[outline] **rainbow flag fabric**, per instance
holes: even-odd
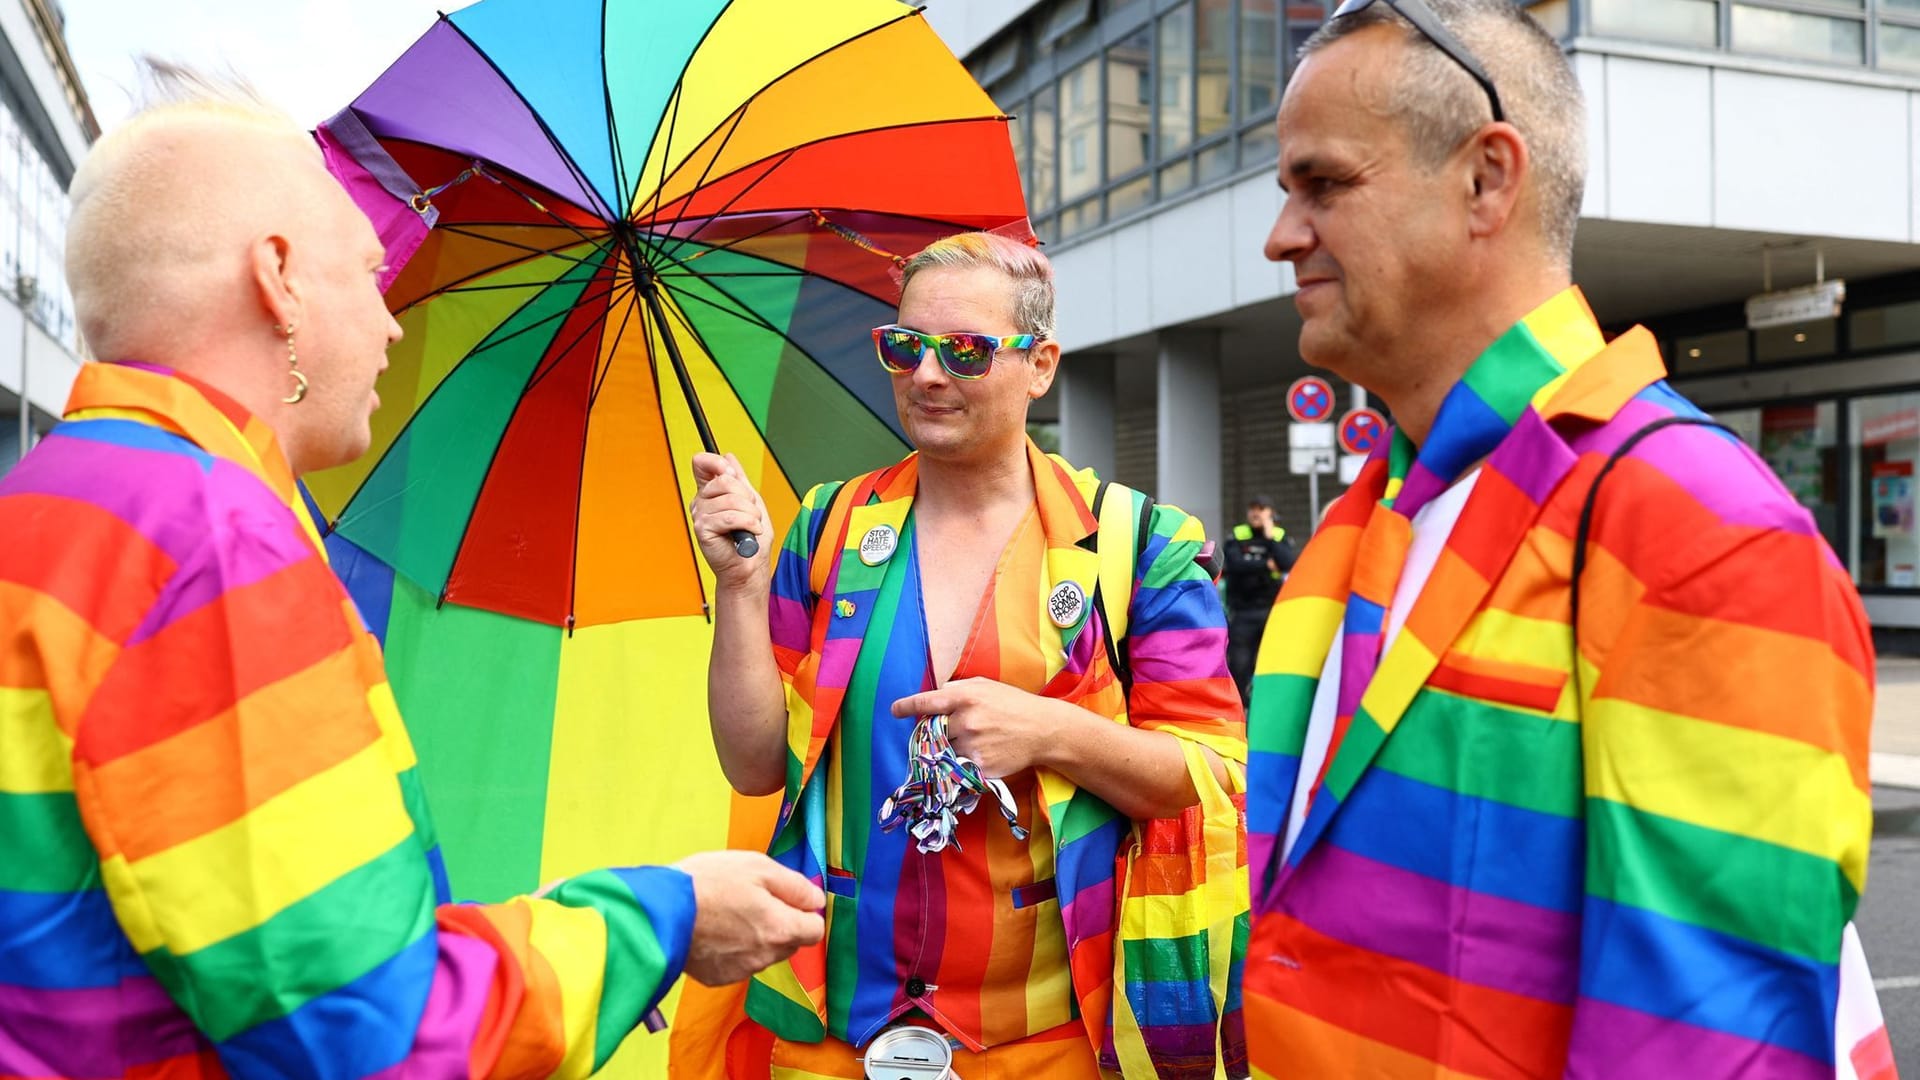
[[[1611,471],[1594,512],[1577,641],[1568,619],[1572,546],[1580,508],[1610,452],[1652,420],[1699,413],[1667,386],[1652,335],[1636,328],[1607,345],[1576,289],[1538,308],[1489,348],[1447,398],[1424,447],[1398,434],[1375,453],[1292,572],[1264,636],[1252,699],[1249,819],[1254,921],[1244,986],[1255,1076],[1816,1078],[1835,1077],[1842,937],[1865,882],[1871,815],[1866,764],[1874,666],[1867,620],[1845,570],[1765,463],[1727,433],[1691,425],[1657,432]],[[1477,478],[1416,599],[1399,611],[1396,581],[1419,507],[1477,467]],[[1325,767],[1302,785],[1317,697],[1334,699]],[[1340,684],[1319,693],[1336,635],[1341,639]]]
[[[288,467],[265,425],[217,391],[157,367],[91,363],[80,372],[65,421],[0,482],[0,791],[0,1075],[8,1078],[211,1077],[584,1076],[606,1060],[679,975],[695,913],[688,876],[665,867],[599,871],[560,882],[542,898],[487,906],[451,904],[409,737],[384,678],[380,653],[332,571]]]
[[[911,512],[917,479],[917,457],[888,469],[808,493],[776,564],[771,618],[776,655],[789,683],[789,778],[773,855],[822,884],[829,894],[827,939],[759,977],[749,991],[748,1014],[785,1040],[810,1043],[828,1035],[858,1045],[910,1008],[927,1014],[975,1050],[1081,1022],[1093,1047],[1110,1051],[1108,1025],[1116,968],[1116,860],[1131,841],[1133,823],[1050,769],[1013,782],[1031,838],[1016,842],[1000,816],[983,807],[961,823],[960,850],[921,856],[904,830],[889,833],[873,827],[881,801],[905,779],[911,720],[891,716],[892,702],[932,686]],[[1037,507],[1004,550],[993,592],[981,608],[955,677],[985,677],[1079,705],[1116,722],[1173,734],[1239,763],[1245,756],[1238,696],[1224,665],[1225,619],[1206,573],[1194,560],[1205,540],[1199,523],[1174,507],[1154,506],[1143,545],[1134,547],[1143,496],[1104,498],[1097,518],[1091,506],[1098,479],[1028,446]],[[1204,928],[1152,926],[1153,944],[1190,968],[1179,973],[1186,1006],[1139,1017],[1148,1047],[1195,1046],[1210,1077],[1222,1018],[1210,998]],[[1104,634],[1127,635],[1134,681],[1129,699],[1107,662]],[[1092,600],[1097,584],[1125,626],[1108,627]],[[1203,867],[1186,887],[1206,888]]]

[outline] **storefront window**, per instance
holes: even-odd
[[[1849,316],[1850,345],[1855,350],[1873,349],[1920,343],[1920,301],[1852,311]]]
[[[1920,531],[1916,530],[1915,511],[1916,463],[1920,461],[1920,392],[1855,399],[1852,407],[1853,481],[1859,496],[1858,548],[1852,564],[1858,585],[1912,589],[1920,586]]]
[[[1840,512],[1840,457],[1836,402],[1828,401],[1818,403],[1731,410],[1717,414],[1715,418],[1734,430],[1759,453],[1794,499],[1809,511],[1821,533],[1836,553],[1845,549]]]

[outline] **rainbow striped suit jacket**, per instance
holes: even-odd
[[[1091,507],[1100,481],[1090,469],[1077,470],[1029,445],[1038,510],[1049,540],[1040,605],[1058,582],[1076,581],[1087,598],[1101,588],[1117,624],[1109,628],[1095,604],[1074,626],[1061,629],[1041,614],[1050,685],[1072,685],[1071,701],[1114,721],[1165,732],[1210,748],[1228,762],[1245,762],[1244,727],[1224,661],[1225,620],[1216,596],[1196,557],[1205,542],[1201,523],[1173,506],[1155,505],[1138,561],[1095,553],[1094,535],[1134,541],[1143,497],[1104,498],[1097,518]],[[865,647],[886,648],[888,629],[871,618],[885,566],[868,566],[859,555],[860,540],[876,525],[901,530],[913,503],[918,461],[912,456],[894,467],[848,481],[851,495],[836,498],[834,484],[813,488],[785,541],[775,579],[774,646],[788,689],[788,780],[771,855],[819,883],[827,864],[823,823],[830,809],[820,766],[846,700],[855,661]],[[1118,948],[1159,948],[1202,958],[1205,934],[1163,925],[1147,942],[1117,942],[1116,860],[1132,841],[1132,822],[1061,774],[1042,769],[1037,773],[1047,834],[1074,993],[1092,1045],[1106,1050]],[[824,942],[759,975],[749,990],[749,1013],[784,1039],[816,1042],[827,1034],[826,985],[830,967]],[[1148,1015],[1141,1020],[1149,1047],[1176,1046],[1211,1056],[1223,1021],[1237,1041],[1237,997],[1228,999],[1225,1018],[1213,1017],[1204,966],[1192,970],[1191,1015]],[[1131,640],[1136,677],[1130,698],[1114,677],[1103,646],[1106,633]],[[810,566],[812,552],[841,542],[830,567]],[[843,601],[844,615],[828,615]]]
[[[1275,608],[1259,655],[1251,716],[1250,853],[1255,920],[1243,988],[1256,1077],[1833,1077],[1838,958],[1844,929],[1864,885],[1871,817],[1866,768],[1874,654],[1857,592],[1807,514],[1747,447],[1717,429],[1683,426],[1657,432],[1619,461],[1599,493],[1582,592],[1577,681],[1568,587],[1577,515],[1608,453],[1653,419],[1697,411],[1667,386],[1652,335],[1635,328],[1542,391],[1489,458],[1403,631],[1383,658],[1286,859],[1279,857],[1316,685],[1344,608],[1361,530],[1385,488],[1386,441],[1304,553]]]
[[[486,905],[452,904],[410,741],[384,674],[380,651],[333,572],[270,429],[223,394],[161,368],[96,362],[81,369],[65,421],[0,482],[0,1078],[135,1078],[581,1077],[601,1065],[680,974],[696,912],[688,875],[663,867],[600,871],[565,880],[541,899]]]

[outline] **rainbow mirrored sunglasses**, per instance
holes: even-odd
[[[942,368],[955,379],[972,380],[984,377],[990,369],[995,355],[1002,349],[1030,349],[1037,343],[1035,334],[1021,334],[1002,337],[976,333],[927,334],[896,325],[876,327],[872,332],[879,361],[890,373],[903,374],[915,371],[928,348],[933,350]]]

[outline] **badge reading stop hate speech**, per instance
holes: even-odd
[[[863,563],[868,566],[878,566],[891,558],[898,547],[898,533],[892,526],[883,524],[872,527],[860,541],[859,554]]]

